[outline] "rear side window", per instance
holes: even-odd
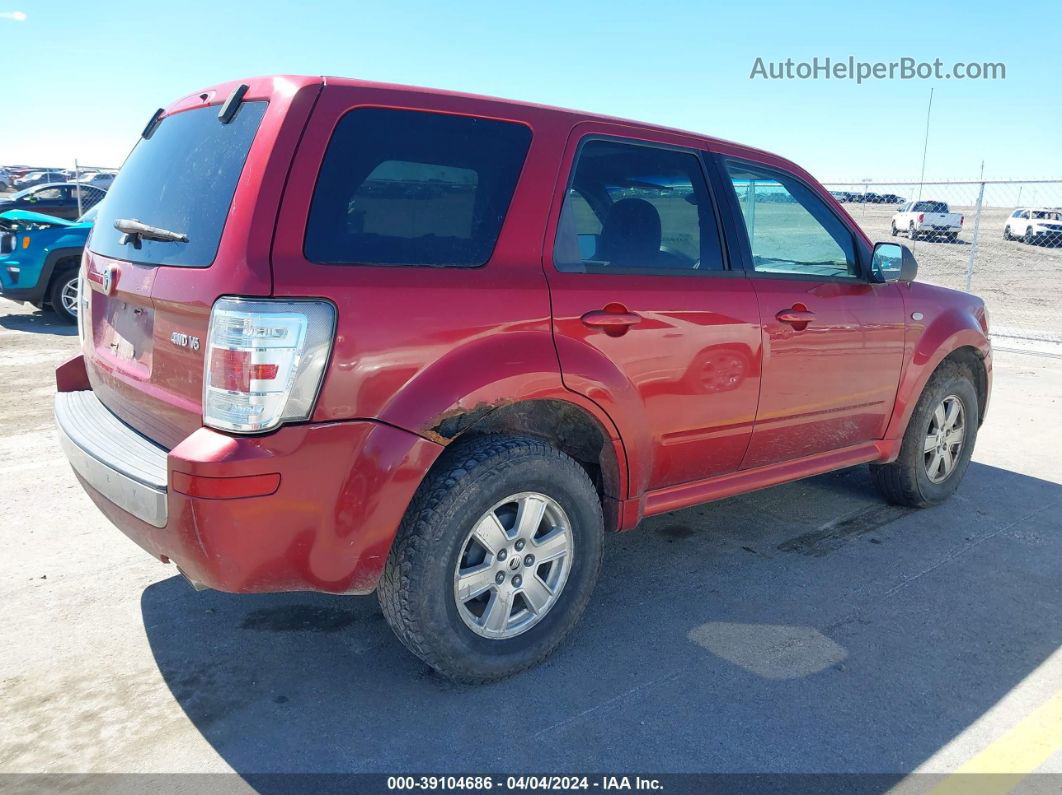
[[[325,155],[311,205],[303,251],[309,261],[325,264],[415,265],[473,267],[487,263],[493,251],[529,147],[531,132],[524,124],[427,112],[360,107],[347,113],[338,123]]]
[[[945,203],[932,201],[922,201],[916,203],[914,206],[913,211],[918,212],[941,213],[948,213],[948,207]]]
[[[588,140],[581,148],[562,208],[554,249],[555,268],[567,272],[696,275],[725,269],[714,210],[698,157],[688,152],[611,140]]]
[[[101,205],[92,237],[91,250],[99,254],[146,264],[201,267],[213,263],[235,191],[251,144],[268,104],[263,101],[244,101],[229,124],[219,122],[217,106],[197,108],[164,118],[149,139],[140,140],[121,169]],[[124,235],[113,227],[117,219],[132,220],[189,236],[187,242],[164,242],[142,239],[140,248],[120,242]]]

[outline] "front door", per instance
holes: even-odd
[[[728,198],[739,206],[747,235],[746,260],[759,304],[764,334],[763,379],[755,427],[742,468],[753,468],[881,439],[893,408],[903,356],[905,314],[899,285],[872,283],[864,272],[854,234],[821,197],[792,174],[747,161],[723,158],[725,181],[732,192]]]
[[[567,182],[555,205],[555,237],[544,258],[551,296],[555,337],[565,386],[598,402],[623,430],[633,493],[705,478],[737,470],[745,453],[755,415],[760,373],[760,328],[755,295],[744,271],[730,269],[724,253],[716,207],[708,187],[701,155],[679,135],[661,134],[649,140],[618,137],[631,129],[584,123],[572,135],[565,160],[569,164]]]

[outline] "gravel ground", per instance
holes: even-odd
[[[993,403],[966,481],[953,501],[936,509],[913,512],[883,505],[861,467],[651,519],[633,533],[609,537],[602,581],[574,638],[542,667],[503,683],[473,689],[441,681],[401,647],[384,624],[375,599],[297,593],[243,597],[192,589],[175,571],[144,554],[102,518],[76,483],[57,447],[50,420],[53,366],[76,349],[76,337],[46,314],[0,303],[0,565],[0,772],[237,772],[246,778],[269,771],[755,771],[950,772],[981,763],[1016,772],[1062,771],[1060,722],[1040,719],[1062,681],[1062,459],[1058,458],[1062,364],[1058,359],[998,353]],[[1032,736],[1021,755],[1008,754],[1008,738]]]
[[[983,209],[970,290],[983,298],[988,306],[994,334],[1053,341],[1062,344],[1062,323],[1057,312],[1062,305],[1062,246],[1050,247],[1003,240],[1002,235],[1006,220],[1013,207]],[[916,240],[912,247],[919,264],[919,280],[956,289],[964,289],[973,239],[974,207],[953,206],[951,210],[966,214],[964,227],[956,243]],[[896,208],[892,206],[869,204],[845,204],[846,208],[874,241],[896,240],[911,245],[905,234],[892,238],[890,223]]]

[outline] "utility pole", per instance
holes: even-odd
[[[934,88],[931,89],[927,111],[924,143],[921,173],[917,200],[921,200],[922,196],[922,182],[924,181],[928,142],[930,126],[930,120]]]

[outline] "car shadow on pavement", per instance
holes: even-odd
[[[178,576],[156,583],[141,595],[144,624],[159,670],[188,718],[226,762],[244,777],[273,772],[635,772],[908,772],[958,735],[1040,665],[1062,642],[1062,592],[1059,587],[1061,485],[974,463],[958,495],[944,506],[918,512],[886,505],[878,498],[865,467],[852,469],[650,519],[636,532],[610,537],[598,590],[573,638],[539,668],[503,682],[479,687],[456,685],[439,677],[405,650],[390,632],[374,598],[301,593],[247,596],[195,591]]]
[[[77,326],[60,321],[55,313],[50,310],[39,310],[31,314],[18,314],[0,315],[0,327],[17,331],[33,333],[46,333],[69,337],[77,335]]]

